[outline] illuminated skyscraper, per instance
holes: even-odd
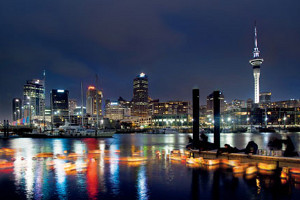
[[[56,126],[64,124],[64,121],[68,118],[69,114],[69,107],[68,100],[69,92],[68,90],[56,89],[52,89],[50,97],[51,99],[51,107],[53,118],[53,122]]]
[[[259,83],[260,73],[260,67],[264,60],[261,58],[260,57],[260,51],[258,50],[257,33],[256,24],[255,22],[254,33],[254,44],[253,59],[252,59],[249,61],[252,66],[253,66],[254,84],[254,103],[258,104],[259,102],[259,97],[260,91],[259,87],[260,87]]]
[[[143,73],[141,73],[134,79],[133,84],[133,95],[132,104],[133,102],[132,109],[132,115],[135,116],[144,117],[148,116],[148,97],[149,99],[148,92],[148,77]]]
[[[24,110],[23,108],[24,113],[24,117],[33,116],[43,116],[43,113],[45,109],[45,93],[44,80],[34,79],[30,80],[28,80],[24,86],[23,95],[23,100]]]
[[[22,100],[19,98],[14,98],[12,103],[13,121],[15,121],[22,118]]]
[[[86,113],[90,115],[95,117],[97,114],[97,98],[98,100],[98,115],[101,116],[102,116],[102,103],[103,95],[101,91],[96,89],[97,88],[93,86],[89,86],[88,89],[86,99]]]

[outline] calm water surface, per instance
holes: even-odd
[[[0,169],[0,199],[227,199],[299,199],[300,193],[300,183],[292,181],[283,184],[277,175],[261,175],[250,177],[234,176],[231,169],[217,168],[195,168],[187,165],[183,162],[170,160],[163,156],[159,158],[155,156],[155,152],[164,150],[167,154],[174,149],[184,149],[187,143],[187,134],[159,135],[137,134],[126,135],[120,134],[108,139],[41,139],[19,138],[7,140],[0,140],[0,148],[11,148],[16,151],[12,154],[0,154],[1,159],[7,159],[16,158],[11,169]],[[275,135],[270,133],[258,134],[221,134],[221,145],[227,143],[240,148],[245,147],[248,141],[253,140],[258,144],[260,148],[265,148],[270,137]],[[67,155],[74,152],[76,157],[33,159],[40,152],[51,152],[55,155]],[[300,139],[300,133],[289,134],[295,143],[299,143]],[[127,162],[133,156],[145,159],[145,161]],[[65,169],[66,163],[70,163],[76,168],[70,172]],[[213,134],[208,134],[210,142],[213,138]],[[295,147],[300,151],[298,144]]]

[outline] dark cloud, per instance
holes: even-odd
[[[10,103],[12,98],[22,96],[22,87],[27,79],[41,77],[43,69],[47,69],[47,89],[62,88],[69,89],[71,98],[79,98],[80,80],[86,86],[95,82],[95,74],[99,74],[101,87],[106,98],[116,98],[121,95],[128,99],[132,98],[132,79],[139,73],[143,71],[149,75],[151,97],[164,100],[175,99],[190,99],[191,88],[197,85],[201,91],[201,101],[205,104],[205,96],[215,89],[223,90],[226,98],[230,100],[234,98],[246,99],[253,96],[253,84],[252,69],[248,62],[253,48],[253,22],[257,19],[259,35],[259,47],[265,60],[261,70],[261,90],[272,91],[274,99],[300,98],[298,91],[300,84],[298,76],[299,72],[300,35],[299,10],[300,5],[297,1],[285,3],[267,0],[263,1],[244,0],[221,1],[215,0],[208,1],[156,0],[151,1],[135,0],[120,1],[114,0],[72,0],[53,0],[33,1],[14,0],[0,2],[0,64],[1,68],[0,89],[0,120],[10,113]]]

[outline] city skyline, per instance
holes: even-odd
[[[256,18],[259,32],[259,47],[265,61],[261,73],[261,87],[260,92],[271,91],[273,101],[300,97],[297,91],[300,84],[297,75],[299,73],[297,56],[300,51],[299,41],[298,37],[300,28],[297,20],[299,3],[289,2],[284,5],[274,2],[270,8],[270,2],[236,2],[237,9],[225,4],[199,3],[194,2],[184,5],[175,0],[172,5],[161,0],[160,7],[153,2],[147,2],[147,6],[133,0],[138,9],[131,9],[132,2],[113,5],[90,3],[86,3],[87,9],[83,11],[83,19],[78,18],[81,4],[75,1],[73,6],[67,14],[62,12],[61,8],[66,8],[65,4],[61,3],[60,8],[41,2],[37,10],[30,1],[26,6],[15,5],[10,9],[5,10],[7,2],[1,2],[3,17],[0,22],[4,23],[0,51],[3,55],[0,57],[2,74],[0,82],[1,101],[0,99],[1,120],[11,115],[11,100],[17,97],[22,98],[22,87],[25,81],[35,78],[42,78],[42,72],[45,68],[47,75],[47,100],[51,89],[58,88],[69,89],[71,98],[80,98],[80,80],[86,86],[94,83],[95,73],[99,75],[99,84],[105,99],[116,99],[120,96],[130,101],[132,97],[132,78],[144,71],[149,77],[149,95],[154,98],[158,98],[163,101],[172,99],[191,100],[191,90],[196,84],[200,89],[200,96],[201,104],[205,104],[206,96],[214,90],[223,90],[226,99],[242,99],[253,98],[253,73],[248,61],[251,57],[253,46],[253,25]],[[71,27],[64,27],[60,20],[55,18],[55,14],[60,17],[65,19]],[[93,7],[101,9],[110,8],[112,13],[94,11]],[[25,11],[34,13],[22,17]],[[117,11],[121,11],[122,15],[114,16]],[[47,10],[47,6],[52,7],[52,11]],[[239,9],[244,11],[241,16]],[[282,74],[282,68],[287,72]],[[114,33],[119,34],[113,37]]]

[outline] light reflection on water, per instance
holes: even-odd
[[[226,196],[234,195],[237,199],[246,191],[251,197],[261,195],[269,199],[273,194],[268,188],[274,187],[274,180],[269,177],[261,179],[258,193],[257,179],[244,179],[244,177],[233,177],[232,173],[216,169],[194,169],[179,161],[168,160],[166,156],[174,149],[183,149],[187,143],[187,134],[165,135],[130,134],[132,135],[116,135],[110,139],[38,139],[22,138],[0,141],[1,147],[16,149],[13,155],[0,155],[1,159],[8,159],[15,158],[11,171],[0,170],[0,192],[7,195],[10,199],[109,199],[157,199],[164,198],[168,199],[197,198],[202,197],[206,198],[219,197],[212,191],[216,190]],[[275,135],[270,133],[258,134],[245,133],[236,135],[237,134],[221,134],[221,145],[227,143],[240,148],[245,147],[248,141],[253,140],[262,148],[266,148],[269,138]],[[40,158],[32,159],[40,152],[50,152],[54,153],[54,158]],[[125,162],[122,158],[147,157],[146,161]],[[295,191],[295,185],[288,189],[291,199],[300,194],[299,189]],[[73,171],[65,171],[66,162],[75,166]],[[63,158],[58,158],[58,154],[66,156],[70,153],[75,153],[75,157]],[[300,139],[299,134],[295,133],[291,137],[296,141]],[[157,150],[166,153],[158,157],[154,154]],[[234,185],[235,190],[228,190],[226,184]],[[208,133],[209,141],[213,141],[213,135]],[[285,194],[285,184],[281,193]],[[295,146],[299,149],[299,144]]]

